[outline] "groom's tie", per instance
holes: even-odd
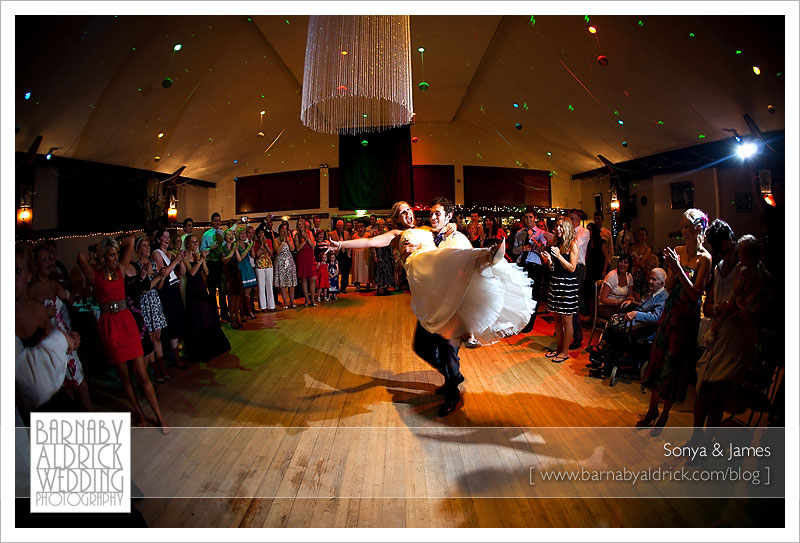
[[[437,247],[439,246],[439,245],[443,240],[445,236],[444,237],[444,232],[439,232],[434,238],[434,242]]]

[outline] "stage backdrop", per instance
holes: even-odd
[[[339,135],[339,165],[340,209],[346,210],[365,209],[383,209],[390,208],[394,202],[400,200],[413,201],[412,160],[410,134],[410,125],[374,133],[362,134],[354,136]]]
[[[464,179],[464,197],[466,206],[505,205],[517,206],[528,205],[547,207],[551,207],[551,193],[549,171],[538,170],[475,166],[465,166],[463,167]]]
[[[414,200],[413,205],[418,206],[429,206],[433,199],[442,196],[453,202],[455,201],[455,167],[452,165],[422,165],[413,167],[413,176],[414,184],[413,188]]]

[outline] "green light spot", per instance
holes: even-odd
[[[552,153],[548,151],[547,153],[546,151],[546,155],[548,156],[552,156]]]
[[[660,120],[657,122],[659,125],[664,125],[664,122]]]
[[[252,18],[248,17],[247,20],[248,22],[252,22]]]
[[[614,110],[614,115],[617,116],[619,115],[619,111],[618,110]]]
[[[286,19],[285,21],[287,25],[291,23],[290,22],[289,19]]]
[[[182,44],[178,43],[173,48],[174,51],[180,51],[182,48]]]
[[[214,139],[210,137],[208,139],[209,142],[214,142]]]
[[[570,111],[574,111],[574,107],[570,104],[569,103],[568,108]]]
[[[552,171],[552,175],[558,175],[558,172],[554,170]]]
[[[519,166],[521,166],[521,162],[517,161],[515,161],[515,164]]]
[[[587,24],[590,21],[590,17],[587,15],[585,15],[584,19]]]
[[[525,101],[525,103],[523,103],[523,109],[526,111],[528,111],[529,107],[528,109],[528,105]]]
[[[136,51],[136,48],[134,47],[132,47],[132,51],[136,52],[134,51]]]
[[[364,147],[368,146],[369,143],[368,140],[362,140],[361,145]]]
[[[778,72],[777,75],[777,77],[781,77],[782,76],[782,72]]]
[[[700,139],[704,139],[707,137],[703,134],[701,134],[697,137]]]
[[[692,32],[690,32],[689,35],[689,37],[695,37],[695,34]]]
[[[264,94],[261,94],[261,97],[262,99],[266,97],[265,96]]]
[[[425,52],[425,48],[424,47],[420,47],[416,50],[418,50],[418,52],[423,53]]]
[[[137,90],[138,92],[142,92],[142,88],[138,88]]]
[[[366,118],[369,116],[366,114],[362,114],[363,119],[364,118]]]
[[[530,21],[532,26],[536,24],[535,16],[532,15],[530,18]]]
[[[735,54],[738,55],[739,55],[743,52],[740,50],[736,50]]]

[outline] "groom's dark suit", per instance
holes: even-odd
[[[413,343],[413,351],[445,377],[443,391],[445,395],[445,400],[439,411],[441,417],[453,411],[460,400],[460,393],[458,386],[464,379],[460,371],[460,362],[458,354],[461,339],[455,338],[449,340],[439,335],[426,330],[418,320]],[[471,249],[472,245],[466,237],[458,231],[444,239],[442,234],[434,234],[434,240],[437,246],[443,248],[460,248]]]

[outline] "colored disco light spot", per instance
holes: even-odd
[[[290,22],[289,19],[286,19],[285,21],[287,25],[291,23]]]
[[[546,155],[548,156],[552,156],[552,153],[548,151],[547,153],[546,151]]]
[[[761,73],[761,71],[759,67],[755,66],[752,67],[754,73],[757,75],[760,75]]]
[[[613,112],[615,116],[618,116],[619,115],[619,111],[618,110],[614,110],[614,112]]]
[[[588,31],[592,34],[594,34],[598,31],[597,30],[594,26],[590,26],[589,28],[588,26]]]
[[[778,76],[776,77],[781,77],[783,75],[782,72],[778,72],[776,75]]]
[[[234,160],[233,163],[233,164],[237,164],[238,162],[238,160]]]
[[[423,47],[419,47],[417,50],[418,52],[423,53],[425,52],[425,48]]]
[[[477,153],[476,156],[478,158],[482,158],[482,154],[481,153]]]
[[[341,53],[342,56],[346,56],[348,53],[348,51],[344,50],[342,50]]]
[[[532,26],[536,24],[535,16],[532,15],[530,18],[530,22]]]
[[[569,111],[574,111],[574,109],[573,105],[569,104],[568,107]]]
[[[425,91],[427,91],[429,87],[429,85],[427,82],[423,81],[419,83],[419,89],[424,92]]]
[[[736,50],[735,54],[738,55],[739,55],[743,52],[740,50]]]
[[[689,37],[695,37],[695,33],[691,32],[689,33]]]
[[[171,78],[167,77],[162,82],[162,87],[166,88],[170,88],[171,87],[173,82]]]
[[[214,139],[210,137],[208,137],[208,141],[210,142],[214,142]]]
[[[482,104],[479,109],[480,111],[482,111],[480,112],[485,114],[486,109],[485,111],[484,105],[483,107]]]
[[[164,137],[164,133],[162,132],[157,135],[158,140],[159,139],[160,139]]]
[[[26,100],[29,100],[31,96],[31,92],[26,92],[24,96],[25,101]]]
[[[248,17],[247,20],[248,22],[252,22],[252,18]]]
[[[363,119],[364,118],[367,118],[368,116],[368,114],[362,114]]]
[[[660,120],[658,120],[657,123],[659,125],[664,125],[664,122]]]
[[[590,17],[587,15],[585,15],[584,19],[587,24],[590,21]]]
[[[642,27],[644,26],[644,22],[641,20],[639,20],[638,23],[639,26]]]
[[[369,143],[368,140],[362,140],[361,145],[364,147],[368,146]]]
[[[174,45],[173,50],[176,51],[176,52],[181,50],[182,48],[182,44],[179,43]]]
[[[622,147],[627,148],[628,146],[628,142],[626,141],[624,141],[621,143]]]
[[[518,108],[519,106],[519,104],[515,103],[513,105],[514,108]]]
[[[698,139],[704,139],[707,137],[703,134],[699,134]]]
[[[523,109],[526,111],[530,110],[529,109],[527,102],[526,102],[524,103],[523,104]]]
[[[263,132],[259,131],[257,134],[257,137],[265,137],[265,134]]]
[[[515,127],[517,130],[522,130],[523,127],[521,123],[517,123],[516,122]]]
[[[411,138],[412,143],[417,143],[418,141],[418,137],[415,136]]]
[[[620,125],[624,125],[624,121],[622,119],[618,119],[620,120],[617,120],[618,124]]]

